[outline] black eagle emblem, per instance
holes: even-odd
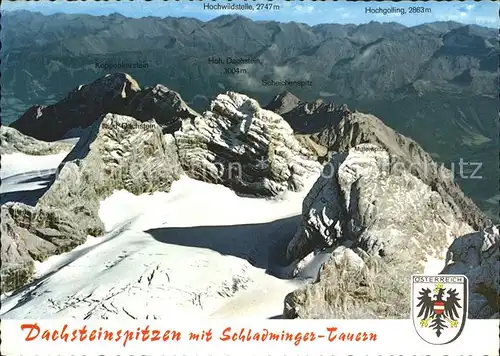
[[[456,328],[460,323],[458,309],[463,308],[459,303],[458,292],[454,289],[445,289],[441,283],[436,283],[434,290],[435,295],[431,298],[431,290],[428,288],[422,288],[419,294],[417,308],[420,308],[417,318],[420,318],[420,327],[428,327],[433,329],[438,337],[442,334],[442,330],[449,327]],[[445,293],[446,292],[447,296],[445,299]]]

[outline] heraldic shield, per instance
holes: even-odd
[[[431,344],[440,345],[451,343],[459,337],[463,331],[467,319],[468,301],[468,281],[466,277],[462,275],[437,275],[433,276],[423,275],[414,275],[412,278],[412,320],[417,333],[423,340]]]

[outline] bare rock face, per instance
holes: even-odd
[[[1,272],[1,289],[2,293],[16,288],[28,282],[31,277],[33,269],[33,260],[39,259],[40,260],[46,257],[58,248],[48,240],[41,239],[29,230],[34,212],[34,208],[18,203],[9,203],[1,206],[1,257],[2,261]],[[14,221],[18,218],[18,222]]]
[[[2,261],[1,272],[1,285],[0,289],[2,293],[18,288],[31,280],[33,272],[34,261],[42,261],[52,255],[68,251],[85,242],[88,232],[97,233],[103,231],[102,223],[90,219],[86,216],[89,208],[83,207],[79,217],[73,213],[62,208],[39,204],[35,207],[19,203],[10,202],[1,206],[1,257]],[[88,222],[92,225],[84,226],[84,222]]]
[[[293,94],[287,91],[279,94],[274,97],[271,101],[264,109],[270,110],[280,115],[282,115],[294,109],[301,103],[300,99]]]
[[[476,230],[492,225],[491,220],[478,208],[470,198],[466,197],[460,188],[455,182],[451,172],[443,166],[438,166],[427,152],[416,142],[398,133],[386,125],[379,119],[372,115],[355,112],[351,114],[344,115],[338,120],[334,120],[332,125],[312,138],[319,144],[327,148],[331,152],[344,152],[363,143],[369,143],[377,145],[387,150],[390,154],[392,171],[405,171],[410,173],[437,192],[451,208],[456,216],[466,222]]]
[[[301,317],[319,317],[312,310],[323,310],[326,314],[338,317],[363,317],[351,313],[339,314],[338,310],[344,308],[351,311],[356,310],[356,303],[364,299],[350,295],[360,286],[347,280],[345,285],[336,285],[334,280],[347,275],[354,280],[365,281],[367,297],[373,305],[367,304],[364,317],[382,316],[387,317],[404,317],[409,315],[409,304],[401,306],[402,310],[381,310],[383,288],[374,289],[377,279],[384,288],[400,292],[400,297],[408,303],[409,299],[408,282],[412,273],[422,273],[424,263],[428,257],[440,258],[440,253],[448,247],[455,237],[474,231],[461,216],[455,212],[446,199],[423,181],[404,169],[394,170],[391,165],[394,161],[392,152],[372,144],[359,144],[346,152],[335,154],[325,167],[322,174],[304,200],[301,226],[288,246],[287,255],[289,261],[300,260],[316,248],[330,248],[334,251],[330,260],[323,265],[316,283],[304,289],[293,292],[286,300],[288,315],[297,315]],[[361,257],[365,263],[365,267],[349,262],[343,265],[335,255],[339,250],[352,256],[351,250]],[[335,290],[344,292],[353,298],[346,301]],[[404,283],[399,289],[390,283]],[[369,276],[377,276],[370,281]]]
[[[313,250],[308,246],[330,247],[340,243],[346,243],[350,246],[358,246],[369,253],[384,256],[399,252],[402,243],[406,248],[416,240],[423,253],[432,255],[434,251],[441,251],[447,247],[452,236],[473,230],[465,223],[459,220],[452,210],[437,193],[417,178],[406,171],[391,171],[391,156],[387,150],[371,144],[360,144],[347,152],[335,155],[325,167],[322,174],[305,199],[303,205],[303,219],[301,227],[288,247],[287,256],[291,260],[303,257]]]
[[[191,177],[208,182],[224,184],[241,193],[269,196],[276,195],[286,190],[299,190],[303,187],[305,179],[320,171],[320,165],[315,160],[312,154],[297,141],[290,126],[279,115],[261,108],[257,102],[247,96],[231,92],[217,96],[211,104],[211,109],[202,116],[184,120],[181,128],[175,135],[183,168]]]
[[[58,178],[51,188],[51,194],[47,194],[42,197],[41,201],[53,199],[58,200],[57,195],[64,196],[66,187],[70,182],[84,189],[92,186],[97,198],[102,199],[116,189],[124,189],[136,194],[157,191],[169,191],[172,182],[177,179],[180,172],[180,167],[177,156],[175,144],[171,135],[163,135],[160,127],[155,121],[141,122],[131,117],[114,114],[107,114],[102,119],[95,122],[85,137],[82,137],[74,148],[62,162]]]
[[[62,142],[46,142],[24,135],[14,128],[6,126],[0,126],[0,154],[18,153],[18,152],[30,155],[49,155],[71,150],[73,144]]]
[[[467,276],[469,281],[469,318],[492,318],[499,312],[500,298],[500,238],[498,226],[493,226],[473,233],[467,234],[456,238],[450,246],[448,250],[447,261],[447,265],[442,272],[444,274],[462,274]]]
[[[19,275],[18,271],[30,270],[33,260],[42,260],[49,256],[70,250],[84,242],[89,235],[96,236],[104,234],[104,227],[98,216],[99,202],[116,190],[124,189],[136,194],[158,191],[169,191],[172,182],[179,178],[181,170],[173,137],[162,133],[160,126],[153,121],[142,123],[130,117],[113,114],[108,114],[96,121],[62,162],[50,187],[38,201],[35,207],[17,203],[2,205],[2,276],[2,290],[14,288],[29,281],[30,273],[24,273],[25,277],[13,280],[13,275]]]
[[[90,84],[81,85],[70,93],[66,98],[53,105],[47,106],[33,106],[16,121],[11,126],[26,135],[45,141],[53,141],[61,139],[71,129],[88,127],[101,116],[109,112],[114,113],[123,113],[123,109],[136,92],[140,91],[139,85],[132,77],[125,73],[113,73],[100,78]]]
[[[337,123],[341,120],[344,112],[344,107],[337,107],[332,103],[325,103],[320,99],[313,102],[304,102],[289,92],[284,92],[274,97],[270,103],[265,107],[282,116],[290,125],[296,134],[309,134],[316,133]]]
[[[303,135],[297,134],[295,136],[300,143],[305,147],[311,151],[318,159],[319,163],[324,163],[326,158],[327,158],[328,152],[327,148],[323,146],[318,144],[314,141],[307,135]]]
[[[181,119],[188,118],[193,118],[200,115],[184,102],[178,93],[165,87],[164,85],[158,84],[151,88],[147,88],[136,94],[125,109],[126,114],[132,116],[140,121],[145,121],[154,120],[163,128],[164,132],[172,133],[178,130],[181,125]]]

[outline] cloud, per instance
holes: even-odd
[[[463,18],[468,17],[470,12],[475,8],[475,4],[468,4],[464,6],[458,8],[459,14],[460,17]]]
[[[297,12],[304,14],[305,13],[312,13],[314,10],[314,6],[312,5],[298,5],[294,6],[294,11]]]
[[[461,13],[466,13],[470,12],[474,9],[475,5],[473,4],[469,4],[458,8],[458,11]]]
[[[475,20],[476,24],[484,26],[498,27],[498,26],[500,23],[500,19],[496,16],[475,16]]]
[[[452,6],[451,11],[443,12],[437,15],[436,18],[437,20],[446,21],[454,21],[466,24],[470,24],[473,23],[478,25],[494,27],[498,26],[499,22],[498,17],[494,15],[493,9],[490,4],[485,4],[486,6],[474,4],[456,4],[459,6]]]
[[[379,14],[375,14],[372,16],[386,18],[395,17],[399,17],[403,15],[399,12],[394,12],[392,13],[388,13],[384,14],[380,13]]]
[[[282,80],[310,80],[311,78],[311,73],[305,70],[301,70],[300,72],[297,72],[297,70],[290,67],[286,65],[282,66],[274,66],[273,69],[273,73],[274,75],[273,79]]]
[[[441,15],[436,16],[436,19],[439,21],[452,21],[459,22],[464,19],[462,18],[460,13],[456,14],[451,14]]]
[[[462,12],[456,12],[451,14],[441,15],[436,16],[436,19],[440,21],[453,21],[463,23],[473,23],[481,26],[494,27],[498,27],[500,23],[500,19],[495,16],[489,16],[473,14]]]
[[[296,72],[295,71],[287,66],[276,66],[272,69],[274,69],[274,74],[276,78],[281,80],[284,79],[288,79],[288,76],[292,75]]]
[[[269,88],[263,87],[261,80],[256,79],[248,74],[244,74],[237,76],[229,78],[229,82],[234,88],[240,88],[236,90],[241,90],[241,88],[245,88],[245,90],[249,90],[257,92],[265,92],[269,90]],[[231,88],[226,88],[226,90],[231,90]]]
[[[181,9],[182,12],[190,12],[200,10],[200,8],[199,7],[195,7],[195,4],[191,3],[184,3]]]

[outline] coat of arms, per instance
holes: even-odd
[[[422,339],[431,344],[447,344],[457,339],[463,331],[464,325],[467,318],[467,300],[468,296],[467,285],[467,278],[462,275],[445,275],[429,276],[419,275],[412,277],[412,318],[417,332]]]

